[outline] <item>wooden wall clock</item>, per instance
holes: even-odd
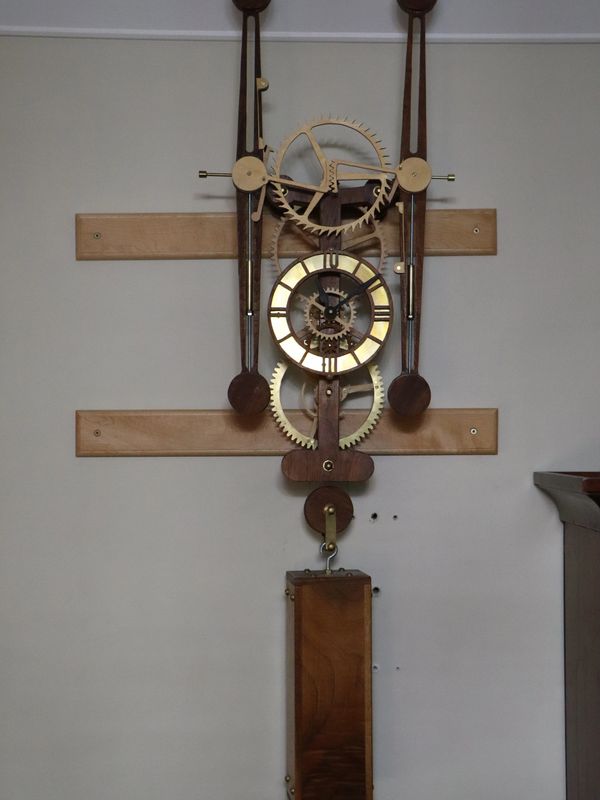
[[[307,122],[288,136],[271,161],[263,136],[261,95],[268,85],[261,72],[259,16],[270,0],[233,0],[243,14],[243,22],[237,157],[231,175],[236,188],[242,372],[235,377],[227,393],[234,409],[243,414],[261,412],[267,403],[266,382],[257,369],[262,216],[267,202],[288,221],[313,237],[315,251],[284,266],[272,285],[267,308],[270,332],[284,360],[277,366],[271,384],[271,406],[279,425],[297,446],[284,456],[281,469],[288,480],[318,484],[305,501],[305,519],[322,537],[327,563],[324,573],[287,573],[290,686],[287,796],[296,800],[370,800],[373,791],[370,680],[370,578],[362,573],[334,573],[329,564],[337,551],[337,537],[352,521],[352,501],[342,485],[369,480],[375,466],[371,456],[352,447],[375,426],[379,415],[370,413],[358,432],[340,436],[344,400],[360,383],[351,382],[355,373],[367,373],[375,407],[381,399],[381,375],[372,366],[391,336],[394,314],[391,292],[380,269],[354,249],[388,213],[395,213],[405,247],[398,271],[401,287],[399,334],[402,370],[389,387],[388,399],[396,415],[412,417],[424,413],[432,396],[427,382],[418,372],[425,234],[426,194],[433,173],[426,159],[426,51],[425,16],[437,0],[398,0],[409,20],[400,158],[397,165],[390,164],[378,139],[365,125],[344,119],[323,118]],[[312,418],[311,431],[303,437],[287,419],[281,397],[282,378],[290,367],[301,371],[312,384],[309,403]],[[253,124],[248,132],[248,19],[254,22]],[[414,27],[419,27],[418,79],[413,74]],[[413,91],[418,93],[416,122],[413,118]],[[411,147],[412,128],[417,127],[416,148]]]
[[[201,171],[200,177],[231,177],[236,195],[236,218],[211,215],[78,215],[77,224],[78,259],[237,256],[240,363],[226,391],[233,412],[77,412],[77,451],[79,455],[191,455],[284,453],[281,469],[288,480],[312,485],[303,509],[307,524],[317,533],[326,563],[324,570],[287,573],[286,594],[288,602],[288,763],[284,786],[289,800],[371,800],[373,794],[371,696],[371,581],[365,573],[332,568],[340,534],[351,524],[354,509],[347,486],[370,479],[375,463],[366,448],[377,436],[379,421],[385,420],[384,432],[374,452],[496,452],[496,410],[463,410],[444,423],[441,414],[428,410],[432,391],[418,369],[425,251],[454,252],[428,244],[430,213],[426,208],[427,189],[435,177],[427,161],[426,87],[426,17],[437,0],[397,0],[409,20],[398,162],[391,162],[377,135],[367,125],[341,117],[318,117],[291,131],[277,151],[268,146],[263,125],[262,98],[269,84],[262,72],[260,21],[271,0],[232,0],[242,16],[236,152],[231,173]],[[281,357],[269,381],[259,371],[262,267],[266,239],[272,239],[277,273],[270,286],[266,312],[270,333]],[[495,213],[459,211],[464,228],[458,252],[495,254]],[[386,390],[377,361],[386,347],[399,351],[400,372]],[[284,401],[286,384],[295,381],[301,388],[301,410],[289,412]],[[222,439],[241,441],[250,430],[254,450],[223,446]],[[388,251],[400,256],[390,279],[382,270]],[[430,428],[461,425],[459,442]],[[398,442],[424,433],[419,448],[402,450]],[[400,304],[394,309],[389,280],[399,281]],[[365,409],[348,408],[356,395],[368,398]],[[265,420],[270,413],[279,431],[268,430]],[[214,242],[228,239],[230,243],[220,251]],[[220,237],[210,232],[219,223]],[[265,439],[264,450],[254,443]]]
[[[263,135],[262,94],[268,86],[261,69],[260,16],[271,0],[232,0],[243,13],[237,149],[231,176],[236,190],[239,286],[239,314],[242,371],[231,382],[228,395],[232,407],[243,415],[263,411],[269,400],[267,382],[258,371],[258,334],[262,225],[266,203],[286,221],[312,237],[314,251],[283,268],[271,289],[268,305],[269,330],[283,357],[271,381],[271,408],[283,431],[299,446],[285,455],[281,466],[288,480],[322,484],[308,499],[304,513],[309,525],[323,534],[327,519],[335,533],[326,545],[333,550],[335,535],[343,529],[337,512],[352,505],[340,484],[367,481],[375,468],[371,456],[352,447],[374,429],[379,413],[367,415],[368,425],[346,435],[339,434],[344,402],[358,386],[370,385],[375,409],[381,410],[381,376],[373,365],[391,334],[394,314],[391,294],[380,268],[355,250],[387,214],[395,215],[404,249],[398,268],[401,296],[398,323],[402,370],[387,390],[390,406],[399,417],[419,416],[428,408],[432,394],[426,380],[419,373],[419,347],[425,241],[426,193],[434,174],[427,161],[426,90],[426,17],[436,0],[397,0],[409,19],[400,154],[398,164],[391,164],[376,134],[361,123],[342,118],[318,118],[292,131],[272,157]],[[282,376],[290,365],[313,378],[309,410],[312,417],[311,431],[303,436],[286,418],[281,397]],[[254,30],[254,55],[249,66],[249,22]],[[412,63],[416,27],[419,41],[418,69]],[[362,371],[362,381],[352,383],[352,375]],[[204,172],[201,177],[223,174]]]

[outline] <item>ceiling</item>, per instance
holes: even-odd
[[[115,36],[123,37],[227,39],[237,37],[241,15],[229,0],[80,0],[0,0],[0,33],[18,35]],[[428,17],[430,38],[439,41],[562,41],[600,42],[600,0],[488,0],[439,0],[438,5]],[[396,39],[404,26],[404,15],[399,10],[396,0],[274,0],[263,16],[264,38],[304,40],[377,40]]]

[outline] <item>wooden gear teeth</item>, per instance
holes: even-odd
[[[316,235],[336,235],[355,230],[365,223],[374,219],[379,211],[384,207],[388,198],[391,183],[390,178],[391,173],[389,159],[380,139],[366,126],[348,118],[322,117],[311,121],[297,129],[282,143],[275,157],[271,180],[274,187],[274,199],[282,209],[284,214],[302,228]],[[364,177],[365,182],[370,180],[379,182],[379,191],[373,194],[372,202],[357,219],[336,226],[323,225],[311,219],[311,213],[317,208],[322,197],[335,189],[340,177],[331,172],[336,165],[335,160],[327,159],[321,146],[314,135],[313,130],[323,126],[336,126],[355,131],[367,141],[375,153],[378,164],[359,166],[367,170],[368,178]],[[284,185],[278,183],[277,178],[285,173],[283,162],[291,146],[302,136],[307,138],[321,166],[323,173],[321,187],[315,187],[304,213],[299,213],[288,200]]]

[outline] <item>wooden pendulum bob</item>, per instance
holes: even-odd
[[[401,240],[404,244],[403,263],[400,275],[401,302],[402,306],[401,329],[402,371],[392,382],[388,390],[389,403],[396,413],[403,416],[413,416],[423,413],[431,402],[431,392],[428,382],[419,373],[419,352],[425,234],[426,194],[432,175],[427,159],[425,14],[434,7],[436,0],[398,0],[399,5],[409,16],[404,90],[400,164],[397,172],[399,208],[401,212]],[[416,150],[411,150],[413,79],[413,47],[415,18],[420,22],[420,44],[418,86],[417,143]]]
[[[243,12],[242,40],[236,160],[232,175],[236,189],[238,257],[241,372],[232,379],[228,391],[228,399],[233,409],[242,414],[255,414],[264,410],[269,404],[269,384],[258,371],[262,233],[262,203],[265,192],[259,175],[258,186],[253,183],[253,163],[263,163],[265,150],[262,123],[262,92],[269,88],[261,73],[259,13],[269,5],[270,0],[233,0],[236,7]],[[250,129],[248,118],[248,46],[250,17],[254,23],[254,57],[252,89],[253,111]]]

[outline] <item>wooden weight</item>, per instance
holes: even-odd
[[[334,571],[331,575],[308,571],[288,572],[286,594],[288,598],[287,619],[288,722],[286,786],[289,800],[373,800],[371,682],[371,578],[360,571]]]

